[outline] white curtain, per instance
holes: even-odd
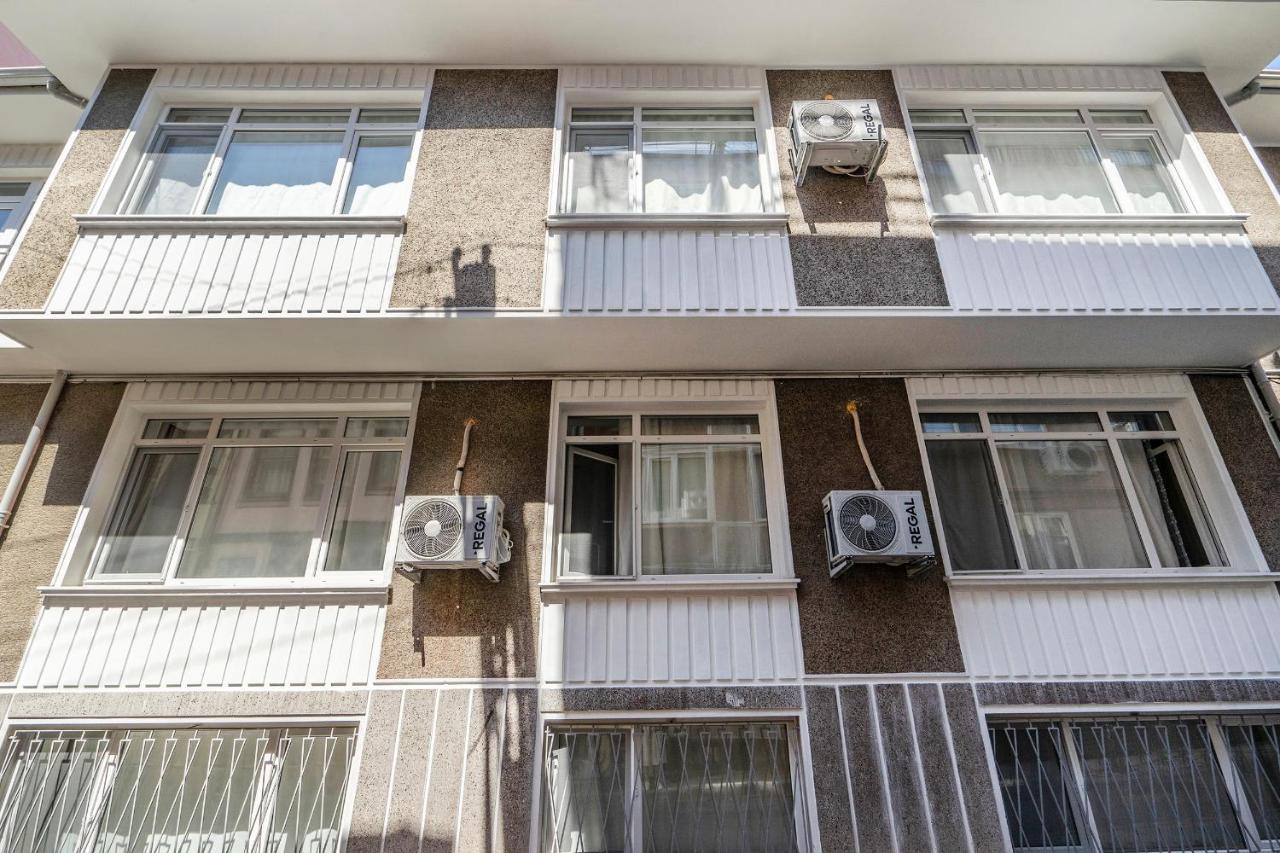
[[[646,130],[643,135],[642,158],[644,189],[644,212],[649,213],[750,213],[763,211],[758,154],[754,130]]]
[[[980,134],[991,168],[997,191],[1000,212],[1009,214],[1088,215],[1116,213],[1119,208],[1109,188],[1098,157],[1087,133],[1083,131],[993,131]]]
[[[356,148],[343,211],[350,214],[377,215],[398,215],[404,213],[407,206],[409,182],[406,173],[411,148],[412,136],[368,136],[361,138]]]
[[[1119,173],[1124,186],[1124,190],[1132,212],[1139,214],[1161,214],[1182,213],[1184,209],[1172,182],[1169,172],[1152,138],[1144,136],[1135,137],[1107,136],[1102,138],[1101,144],[1104,152]]]
[[[194,207],[205,172],[217,144],[219,133],[205,134],[173,134],[164,138],[155,152],[150,155],[151,170],[133,211],[139,214],[168,215],[186,215],[195,212]]]
[[[321,215],[332,213],[332,186],[337,164],[342,148],[343,134],[339,132],[240,132],[235,134],[227,150],[207,212],[224,215],[255,216]]]
[[[942,213],[986,213],[986,205],[980,188],[978,156],[970,151],[965,136],[920,132],[917,139],[931,201],[936,211]]]

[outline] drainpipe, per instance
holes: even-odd
[[[88,103],[87,99],[75,93],[65,86],[58,78],[51,75],[46,84],[46,89],[50,95],[56,98],[72,104],[83,109]]]
[[[55,372],[35,421],[28,435],[4,493],[0,500],[0,541],[2,541],[8,529],[18,498],[29,475],[32,464],[42,443],[44,433],[66,381],[66,372],[60,370]]]

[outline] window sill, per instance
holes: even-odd
[[[746,593],[793,590],[798,587],[800,580],[794,577],[762,578],[742,578],[677,580],[673,579],[636,580],[569,580],[540,584],[540,591],[544,594],[639,594],[683,592],[707,592],[720,593],[731,591]]]
[[[38,588],[44,606],[79,606],[112,605],[117,606],[188,605],[312,604],[326,602],[385,604],[389,602],[390,590],[381,579],[378,584],[331,586],[270,586],[240,587],[212,586],[166,586],[133,584],[66,587],[47,586]]]
[[[787,213],[759,213],[753,214],[556,214],[546,216],[546,224],[549,229],[579,229],[696,228],[718,227],[727,228],[781,228],[787,225],[788,217]]]
[[[1143,227],[1202,229],[1241,228],[1248,219],[1248,214],[1176,214],[1151,216],[1129,215],[1036,216],[993,214],[935,214],[930,215],[930,224],[935,227],[983,227],[1104,228],[1117,229]]]
[[[193,233],[227,232],[236,233],[383,233],[400,234],[404,232],[405,216],[365,216],[343,215],[274,217],[228,217],[208,215],[177,216],[129,215],[86,215],[75,216],[81,234],[136,232]]]
[[[1264,572],[1215,571],[1194,572],[1139,572],[1118,570],[1114,572],[1099,571],[1077,572],[995,573],[974,573],[961,576],[949,575],[945,581],[953,587],[1042,586],[1078,586],[1082,587],[1192,584],[1199,585],[1280,583],[1280,573]]]

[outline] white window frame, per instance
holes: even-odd
[[[1160,576],[1192,577],[1233,574],[1255,575],[1269,571],[1199,407],[1190,397],[1179,394],[1151,397],[1100,396],[1087,401],[1036,397],[970,397],[955,399],[948,395],[911,395],[918,443],[930,498],[935,509],[940,507],[927,450],[929,440],[985,440],[1004,512],[1004,520],[1017,556],[1017,570],[978,570],[955,572],[952,567],[940,508],[934,533],[948,578],[956,579],[1044,578],[1087,581],[1092,578]],[[994,445],[997,441],[1069,440],[1106,440],[1150,566],[1057,570],[1029,568]],[[1177,438],[1225,565],[1204,567],[1161,567],[1127,468],[1116,444],[1121,438]],[[1104,429],[1098,433],[1036,432],[1002,432],[993,440],[988,414],[997,412],[1012,413],[1087,412],[1098,416]],[[1122,432],[1109,429],[1107,412],[1168,411],[1177,429],[1169,432]],[[981,433],[937,433],[925,435],[921,414],[979,413]]]
[[[20,196],[0,196],[0,210],[10,211],[10,215],[0,230],[0,257],[14,245],[23,226],[29,216],[44,183],[44,177],[10,177],[0,174],[0,183],[27,183],[26,191]]]
[[[912,142],[918,147],[920,138],[935,134],[963,138],[979,162],[978,177],[982,201],[988,210],[962,214],[949,214],[933,201],[932,190],[922,169],[920,178],[933,213],[957,216],[996,216],[1057,218],[1058,214],[1023,214],[1002,212],[998,207],[999,188],[989,159],[982,142],[980,131],[1005,131],[1025,133],[1086,132],[1119,212],[1097,214],[1101,216],[1142,218],[1147,215],[1134,211],[1117,168],[1100,144],[1100,139],[1122,137],[1144,138],[1152,140],[1183,210],[1164,216],[1192,216],[1203,212],[1164,140],[1162,130],[1149,105],[1068,106],[1063,104],[1017,106],[1001,104],[988,106],[933,106],[913,105],[908,111],[950,110],[963,112],[964,122],[911,124]],[[999,111],[1060,111],[1069,109],[1076,111],[1083,120],[1078,124],[1049,125],[1041,124],[983,124],[975,118],[974,112]],[[1146,112],[1151,120],[1145,124],[1100,124],[1093,115],[1094,109],[1100,112],[1125,110]]]
[[[793,578],[776,416],[770,400],[736,402],[647,402],[627,400],[605,403],[560,402],[552,420],[553,437],[548,502],[551,511],[546,561],[549,565],[548,581],[587,586],[594,584],[617,582],[637,584],[722,584],[731,586],[745,582]],[[760,446],[769,537],[771,572],[764,573],[643,574],[640,567],[643,468],[640,449],[643,444],[751,444]],[[630,573],[599,576],[564,573],[563,521],[567,513],[569,494],[567,446],[579,446],[628,444],[632,445],[631,543],[631,569]],[[754,434],[657,436],[641,434],[641,418],[651,416],[713,416],[756,415],[760,431]],[[627,436],[568,436],[568,419],[576,416],[599,417],[631,417],[631,433]]]
[[[537,779],[533,800],[533,831],[530,838],[530,853],[542,853],[546,796],[548,779],[548,756],[546,747],[553,732],[568,730],[608,730],[625,732],[627,738],[626,767],[628,809],[640,809],[637,769],[639,765],[636,732],[640,727],[653,725],[694,726],[701,724],[733,724],[772,723],[785,725],[788,739],[788,754],[793,790],[796,839],[800,853],[816,850],[816,799],[813,795],[812,769],[808,760],[808,734],[804,719],[791,712],[746,711],[736,714],[710,712],[673,716],[668,712],[626,712],[602,714],[553,713],[540,715],[539,737],[535,755]],[[643,820],[632,819],[628,841],[628,851],[643,851]]]
[[[1070,726],[1084,723],[1133,720],[1145,723],[1165,721],[1190,721],[1204,723],[1214,760],[1248,849],[1270,853],[1280,850],[1280,839],[1263,840],[1240,782],[1240,770],[1233,758],[1223,732],[1224,727],[1262,724],[1274,725],[1280,722],[1280,714],[1264,711],[1216,711],[1212,713],[1163,713],[1158,710],[1135,717],[1131,711],[1124,714],[1094,713],[986,714],[984,721],[986,746],[993,783],[997,792],[1001,791],[999,769],[989,731],[990,727],[1008,724],[1057,725],[1063,734],[1060,761],[1073,783],[1067,792],[1076,831],[1082,843],[1075,848],[1018,848],[1010,838],[1010,849],[1023,853],[1068,853],[1089,853],[1093,850],[1092,839],[1100,837],[1097,825],[1098,818],[1089,802],[1086,775],[1074,738],[1069,733]],[[1004,797],[997,796],[1002,828],[1008,838],[1008,817]]]
[[[339,850],[344,849],[349,836],[367,721],[362,717],[336,716],[309,717],[291,715],[280,717],[114,718],[42,718],[7,722],[0,730],[0,743],[7,744],[11,737],[29,732],[62,733],[97,731],[130,733],[205,730],[233,731],[262,729],[282,731],[288,729],[350,729],[352,753],[345,786],[338,829]],[[279,799],[274,796],[278,789],[268,786],[273,777],[275,756],[284,735],[275,735],[271,748],[264,751],[252,798],[263,818],[263,825],[270,826],[272,812]],[[112,738],[112,749],[105,754],[93,785],[91,804],[86,810],[81,839],[91,839],[97,823],[93,816],[117,774],[119,744]],[[255,835],[248,846],[251,851],[264,851],[262,836]],[[0,834],[0,849],[6,849],[6,839]],[[0,790],[0,802],[7,795],[8,791]]]
[[[144,216],[136,212],[143,192],[155,167],[154,157],[163,141],[170,136],[209,134],[218,129],[219,136],[200,184],[192,210],[184,214],[157,214],[159,218],[178,216],[240,217],[206,212],[235,132],[249,131],[270,132],[343,132],[342,146],[330,184],[328,209],[315,211],[313,216],[354,216],[342,211],[360,141],[365,138],[384,136],[410,136],[410,149],[406,164],[405,181],[412,181],[424,117],[419,104],[408,103],[399,105],[378,103],[354,104],[284,104],[254,103],[234,106],[223,104],[174,102],[162,105],[160,120],[156,122],[118,205],[118,214],[134,216]],[[292,124],[285,122],[252,123],[240,120],[245,111],[276,110],[285,111],[344,110],[349,111],[345,122]],[[357,120],[362,109],[392,109],[419,110],[416,121],[401,123],[361,123]],[[226,122],[170,122],[166,120],[171,111],[183,109],[228,109],[230,114]],[[386,215],[403,215],[403,210]]]

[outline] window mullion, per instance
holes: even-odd
[[[208,213],[208,208],[216,181],[221,169],[234,132],[234,125],[238,120],[240,109],[236,108],[227,123],[223,125],[217,144],[202,179],[202,183],[191,213],[197,215]]]
[[[628,806],[624,811],[628,822],[627,852],[644,850],[643,821],[643,790],[640,778],[640,763],[639,746],[640,726],[634,725],[626,728],[628,744],[627,756]]]
[[[637,106],[633,108],[632,139],[631,200],[630,206],[633,212],[644,213],[642,141],[643,128],[641,107]]]
[[[636,413],[633,417],[633,437],[631,441],[631,486],[629,494],[631,518],[631,543],[632,577],[639,578],[643,575],[642,566],[642,505],[644,494],[642,455],[642,446],[639,436],[640,416]]]
[[[343,146],[335,167],[335,172],[331,180],[332,201],[330,211],[334,215],[340,214],[342,210],[345,187],[349,181],[357,143],[360,137],[355,128],[358,109],[354,108],[350,111],[344,131]]]
[[[988,451],[991,458],[991,467],[996,478],[998,491],[1018,563],[1018,567],[1021,572],[1029,572],[1031,568],[1023,545],[1021,531],[1018,525],[1004,471],[1003,463],[998,451],[998,442],[988,435],[987,439]],[[985,429],[989,431],[989,426],[986,422],[986,412],[981,413]]]
[[[1114,434],[1107,434],[1105,439],[1118,472],[1129,508],[1130,514],[1138,530],[1140,538],[1147,556],[1148,568],[1162,568],[1157,548],[1141,505],[1127,465],[1119,446],[1119,441]]]
[[[1071,720],[1056,720],[1051,724],[1056,724],[1061,733],[1062,757],[1067,763],[1074,784],[1069,790],[1069,797],[1073,800],[1076,831],[1083,844],[1087,844],[1089,849],[1095,853],[1101,853],[1101,838],[1096,819],[1090,804],[1086,773],[1076,745]]]
[[[314,527],[305,576],[314,578],[320,574],[326,549],[324,536],[329,525],[330,517],[334,514],[337,490],[336,477],[341,471],[345,453],[340,441],[328,445],[333,451],[334,459],[329,463],[327,480],[324,485],[319,505],[322,511],[318,512]],[[300,476],[301,488],[306,491],[306,476]],[[314,464],[314,458],[308,458],[308,472],[310,464]],[[324,445],[311,445],[316,448]]]
[[[1106,135],[1089,125],[1088,132],[1108,184],[1120,210],[1124,214],[1131,215],[1135,213],[1119,171],[1101,143],[1106,139]]]
[[[993,213],[1000,213],[999,200],[999,191],[990,162],[988,155],[982,142],[980,134],[972,118],[970,111],[966,109],[966,118],[969,123],[968,135],[972,143],[978,160],[979,184],[988,196],[989,208]]]
[[[162,576],[166,583],[176,579],[177,569],[186,546],[194,518],[194,514],[209,466],[214,448],[211,440],[207,440],[202,447],[183,508]],[[211,434],[216,436],[217,424],[222,418],[216,418]]]

